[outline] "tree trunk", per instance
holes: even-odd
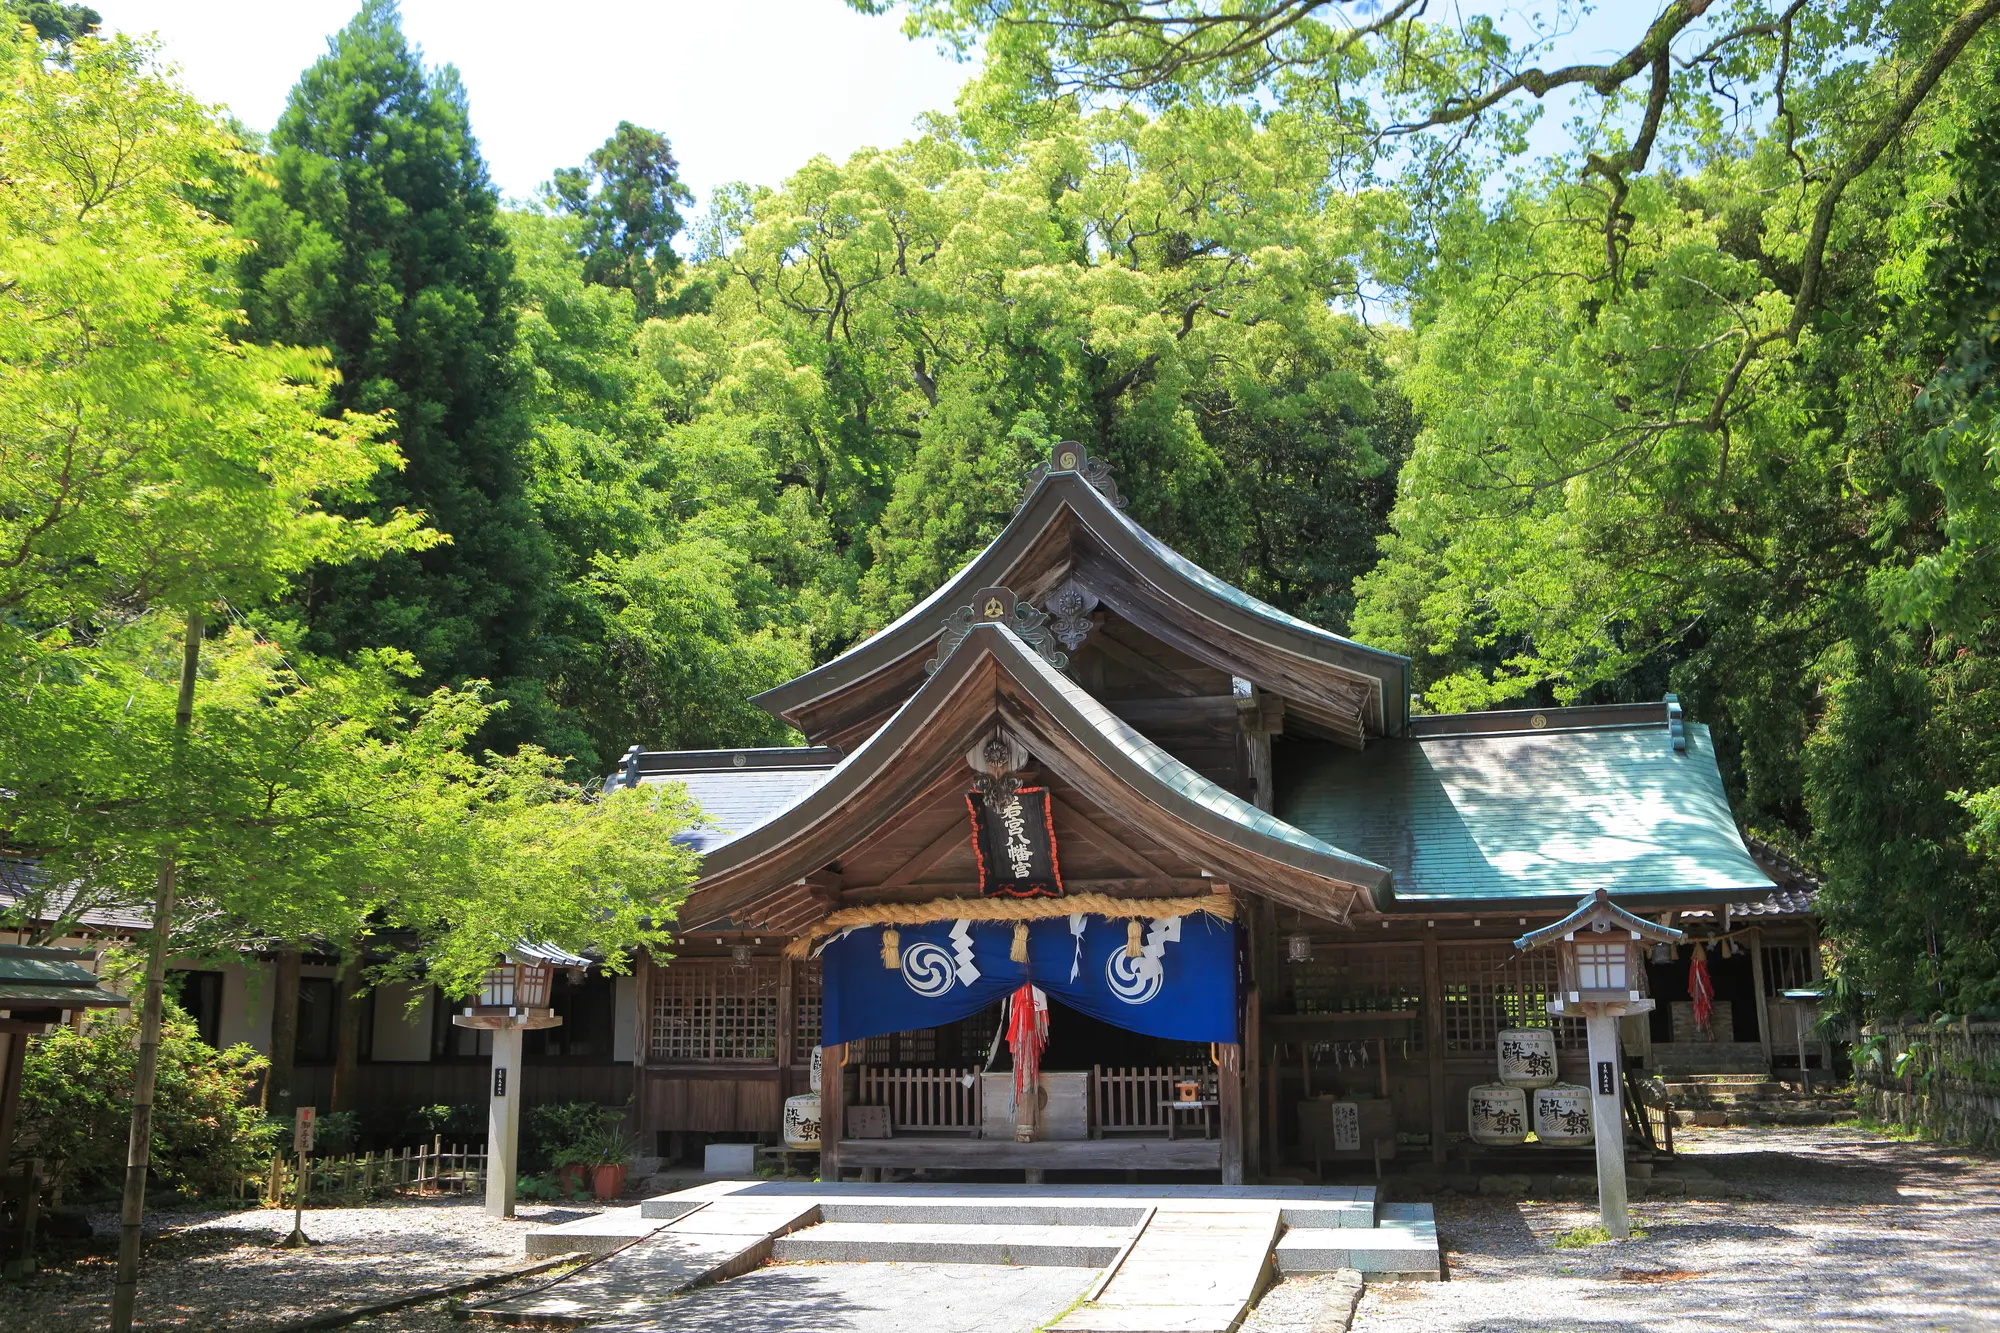
[[[157,874],[155,903],[145,974],[126,1177],[123,1190],[119,1259],[111,1312],[111,1333],[129,1333],[135,1310],[145,1190],[149,1174],[153,1106],[162,1020],[162,992],[176,893],[176,860],[171,846],[161,857]],[[203,630],[202,611],[195,609],[188,612],[175,721],[176,767],[192,722],[192,708]]]
[[[344,953],[336,988],[337,1048],[329,1100],[331,1112],[337,1113],[353,1109],[356,1096],[356,1080],[363,1030],[362,1000],[358,994],[361,988],[362,951],[358,938]]]
[[[266,1084],[266,1111],[272,1116],[288,1120],[296,1106],[293,1086],[298,1028],[301,955],[297,949],[287,949],[278,953],[274,962],[272,985],[272,1019],[269,1056],[270,1066]]]

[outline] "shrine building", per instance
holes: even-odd
[[[927,600],[845,654],[756,699],[807,738],[800,748],[628,753],[607,786],[684,783],[710,820],[692,837],[703,858],[671,963],[641,962],[633,991],[638,1125],[668,1154],[707,1137],[777,1136],[786,1104],[818,1081],[822,1179],[887,1170],[1179,1171],[1232,1183],[1332,1161],[1443,1154],[1467,1131],[1467,1091],[1493,1079],[1500,1030],[1552,1027],[1559,1063],[1582,1072],[1582,1022],[1547,1013],[1559,993],[1554,953],[1513,946],[1601,888],[1623,909],[1688,933],[1688,945],[1653,947],[1640,982],[1658,1009],[1623,1023],[1629,1070],[1751,1071],[1826,1055],[1797,1041],[1811,1017],[1782,994],[1819,980],[1808,876],[1736,828],[1707,729],[1664,702],[1444,715],[1413,711],[1409,660],[1320,629],[1233,588],[1159,542],[1127,516],[1107,466],[1066,442],[1031,477],[1019,508],[999,536]],[[1714,996],[1697,1007],[1688,985],[1697,943]],[[1326,1106],[1358,1106],[1336,1126]]]

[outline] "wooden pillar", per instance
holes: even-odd
[[[358,939],[344,952],[335,987],[337,1028],[337,1044],[329,1098],[330,1108],[334,1113],[353,1109],[357,1097],[358,1065],[363,1032],[362,991],[362,955]]]
[[[1763,953],[1761,928],[1752,928],[1748,934],[1748,947],[1752,962],[1754,1001],[1766,1077],[1771,1077],[1774,1051],[1770,1009],[1766,991],[1767,979]]]
[[[651,1084],[644,1073],[651,1056],[650,998],[656,966],[647,952],[640,949],[633,966],[633,1061],[634,1069],[633,1096],[636,1127],[645,1149],[672,1158],[677,1152],[670,1140],[662,1142],[666,1129],[659,1122]]]
[[[829,1183],[839,1181],[839,1143],[844,1133],[844,1113],[845,1093],[844,1044],[822,1046],[821,1129],[820,1181]]]
[[[274,1118],[289,1120],[295,1105],[294,1078],[299,1010],[301,957],[298,949],[285,949],[275,955],[270,985],[272,1018],[269,1046],[269,1070],[265,1085],[265,1110]]]
[[[1820,939],[1816,918],[1807,917],[1806,924],[1809,974],[1814,989],[1823,988],[1824,974],[1820,948]],[[1834,1060],[1831,1039],[1825,1029],[1821,1029],[1817,1044],[1821,1055],[1823,1070],[1827,1072],[1831,1082]],[[1806,1082],[1810,1088],[1810,1078]]]
[[[1221,1183],[1225,1185],[1243,1184],[1244,1140],[1241,1046],[1238,1042],[1218,1045],[1217,1074],[1219,1113]]]
[[[1449,1113],[1445,1069],[1444,993],[1442,979],[1440,950],[1434,929],[1428,928],[1423,941],[1424,1031],[1430,1093],[1430,1118],[1431,1158],[1434,1164],[1443,1164],[1446,1159]]]
[[[797,1091],[790,1085],[790,1071],[794,1061],[796,1008],[794,997],[794,961],[781,953],[779,960],[777,1030],[776,1051],[778,1096],[781,1107],[785,1099]]]
[[[29,1036],[27,1023],[10,1020],[5,1030],[0,1030],[0,1176],[5,1174],[10,1160],[22,1084],[25,1052]]]
[[[1264,1001],[1265,942],[1260,920],[1269,907],[1260,897],[1238,897],[1242,906],[1251,984],[1243,1006],[1242,1029],[1243,1160],[1245,1173],[1253,1179],[1269,1173],[1263,1141],[1263,1059],[1262,1012]]]

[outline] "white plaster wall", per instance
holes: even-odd
[[[614,1024],[612,1057],[615,1062],[630,1063],[636,1059],[636,995],[637,977],[627,975],[614,978]]]
[[[248,1043],[261,1053],[269,1054],[273,998],[270,969],[260,961],[248,965],[228,964],[221,968],[223,975],[222,1002],[218,1035],[219,1045],[225,1048],[241,1043]]]
[[[431,1039],[436,991],[431,986],[411,983],[387,983],[374,990],[374,1021],[372,1059],[378,1062],[428,1062],[431,1057]],[[416,1008],[409,1007],[413,994],[418,998]]]

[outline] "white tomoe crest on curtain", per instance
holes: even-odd
[[[905,947],[901,951],[901,970],[904,981],[917,994],[925,998],[935,998],[949,992],[957,978],[952,955],[940,945],[926,942]]]
[[[901,948],[900,968],[905,983],[918,995],[925,998],[937,998],[947,993],[955,983],[970,986],[980,980],[982,974],[974,962],[969,920],[958,920],[949,933],[951,949],[935,943],[923,942]]]
[[[1180,943],[1181,917],[1155,919],[1147,928],[1140,956],[1131,958],[1124,949],[1114,949],[1106,961],[1106,983],[1112,994],[1122,1002],[1133,1005],[1143,1005],[1158,995],[1164,984],[1163,958],[1167,943]]]

